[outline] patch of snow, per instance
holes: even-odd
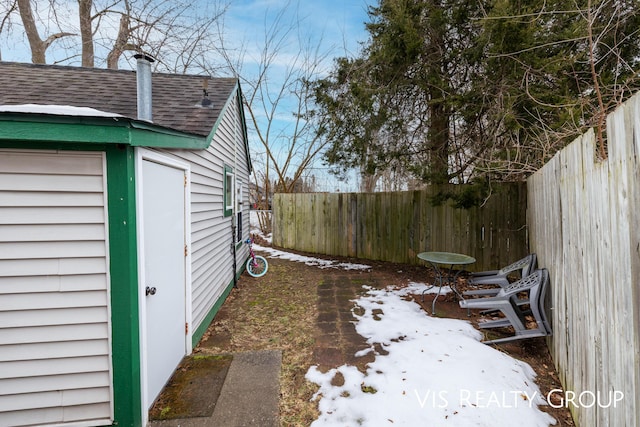
[[[349,263],[344,263],[331,260],[326,260],[313,257],[304,256],[282,251],[268,247],[265,247],[254,243],[253,246],[254,250],[260,251],[269,254],[269,257],[283,259],[291,261],[301,262],[309,266],[315,266],[319,268],[337,268],[347,270],[367,270],[371,269],[371,266],[363,264]]]
[[[362,264],[350,263],[343,263],[335,261],[322,259],[295,254],[274,249],[270,247],[265,247],[255,243],[252,246],[255,250],[267,253],[270,257],[283,259],[297,262],[301,262],[309,266],[315,266],[319,268],[335,268],[347,270],[370,270],[371,266]],[[250,213],[250,229],[251,233],[259,236],[270,244],[272,243],[272,234],[264,235],[261,231],[259,225],[258,212],[253,209]]]
[[[369,289],[367,294],[354,301],[359,310],[353,310],[357,332],[368,340],[369,347],[357,352],[358,357],[374,352],[375,359],[363,374],[355,366],[343,365],[322,373],[315,365],[307,371],[306,378],[320,387],[312,398],[318,401],[320,416],[310,427],[363,426],[372,427],[392,426],[511,427],[545,427],[556,424],[556,420],[538,407],[548,404],[535,383],[535,373],[530,365],[480,342],[482,335],[468,321],[431,317],[416,303],[406,299],[407,295],[438,292],[438,287],[427,283],[411,282],[406,286],[379,290]],[[369,265],[344,263],[294,254],[255,244],[253,249],[268,253],[271,257],[300,262],[321,268],[370,269]],[[333,385],[332,381],[339,373],[344,379],[343,385]],[[441,293],[452,292],[449,286],[443,286]],[[377,345],[381,347],[385,354],[376,352]]]
[[[416,303],[405,298],[407,294],[419,292],[428,285],[413,282],[407,288],[378,290],[369,289],[368,293],[355,301],[360,310],[354,310],[357,332],[368,340],[369,348],[358,353],[376,352],[374,344],[380,345],[386,354],[378,354],[363,374],[354,366],[344,365],[322,373],[315,365],[308,370],[306,378],[320,387],[313,399],[318,400],[320,415],[311,427],[346,426],[450,426],[454,427],[501,426],[540,427],[555,424],[555,420],[537,407],[547,403],[534,381],[535,373],[530,366],[480,342],[481,334],[468,321],[431,317]],[[332,385],[332,379],[339,373],[344,379],[344,385]]]
[[[398,295],[403,296],[411,294],[437,294],[439,290],[438,287],[431,284],[420,283],[416,282],[409,282],[406,287],[399,289],[396,291]],[[440,290],[440,294],[444,295],[452,292],[451,286],[446,285]]]
[[[259,236],[270,244],[272,244],[272,233],[264,234],[260,228],[260,224],[258,214],[259,216],[259,212],[255,210],[250,210],[250,230],[251,234],[254,234]],[[269,215],[271,215],[271,211],[262,211],[264,212],[268,212]]]
[[[63,105],[51,105],[29,104],[24,104],[20,105],[0,105],[0,112],[36,113],[40,114],[63,115],[70,116],[97,117],[124,117],[120,115],[113,113],[101,111],[93,108],[85,107],[79,107]]]

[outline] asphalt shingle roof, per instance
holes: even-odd
[[[0,62],[0,105],[38,104],[47,105],[66,105],[78,107],[88,107],[107,112],[119,114],[133,119],[137,119],[137,83],[135,71],[30,64],[6,62]],[[192,134],[205,136],[209,134],[228,99],[233,95],[238,82],[236,78],[212,78],[205,76],[152,73],[152,118],[154,124]],[[208,79],[208,98],[213,102],[213,108],[204,108],[196,106],[203,99],[203,83]]]

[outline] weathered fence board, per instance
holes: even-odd
[[[530,247],[538,256],[539,264],[549,269],[552,282],[550,295],[551,313],[554,335],[548,342],[564,387],[578,396],[595,396],[599,401],[589,400],[570,407],[579,426],[640,426],[640,318],[638,304],[640,300],[640,158],[640,99],[637,95],[608,117],[607,126],[608,160],[599,162],[595,160],[595,136],[591,130],[556,155],[550,162],[528,180]],[[613,392],[623,393],[624,399],[615,406],[607,405]]]
[[[427,190],[387,193],[335,193],[275,194],[273,201],[273,242],[275,246],[307,252],[413,264],[418,264],[417,254],[424,251],[448,251],[465,253],[476,257],[477,261],[470,270],[482,270],[499,268],[526,254],[528,248],[526,222],[526,185],[522,183],[493,185],[491,195],[483,206],[466,209],[454,208],[451,201],[435,207],[432,198],[442,192],[461,192],[465,186],[452,186],[431,187]]]

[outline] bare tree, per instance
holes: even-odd
[[[198,15],[193,3],[185,1],[166,0],[153,2],[142,0],[120,0],[124,9],[111,12],[119,15],[118,35],[107,56],[107,68],[117,68],[121,55],[127,51],[143,52],[155,58],[162,69],[174,72],[182,73],[196,69],[202,70],[207,57],[213,53],[213,47],[219,43],[213,36],[212,26],[226,10],[228,4],[221,4],[213,7],[214,3],[208,5],[214,9],[210,14]]]
[[[264,162],[257,159],[253,162],[261,168],[254,176],[257,186],[263,187],[268,195],[274,182],[279,192],[292,192],[299,188],[299,182],[324,148],[326,143],[316,130],[323,120],[311,111],[312,87],[308,84],[324,72],[328,53],[320,49],[322,39],[314,39],[303,34],[304,20],[296,16],[291,22],[286,22],[286,10],[292,6],[288,2],[279,11],[264,32],[264,38],[255,51],[244,43],[236,49],[222,42],[219,51],[231,71],[241,79],[244,95],[244,103],[251,132],[258,144],[257,150],[264,154]],[[255,64],[255,68],[248,69],[246,64]],[[289,47],[293,38],[296,48]],[[220,27],[221,34],[224,29]]]
[[[78,0],[79,10],[78,14],[79,16],[79,23],[81,39],[81,62],[84,67],[94,67],[94,53],[92,19],[91,15],[93,2],[92,0]]]
[[[74,35],[73,33],[65,32],[57,32],[50,35],[45,39],[43,40],[38,32],[38,28],[31,4],[30,0],[17,0],[16,3],[24,29],[28,39],[31,50],[33,63],[42,64],[46,63],[46,49],[56,40],[65,37]]]
[[[0,34],[2,34],[9,25],[10,27],[11,23],[10,18],[13,13],[17,10],[18,4],[17,0],[11,0],[7,2],[0,2]],[[1,53],[0,51],[0,60],[2,60]]]
[[[54,41],[64,38],[66,43],[56,47],[56,53],[63,58],[57,62],[73,64],[79,56],[81,66],[91,67],[104,62],[108,68],[118,68],[124,53],[128,51],[145,53],[156,58],[156,67],[164,70],[183,73],[196,68],[202,69],[206,58],[218,42],[212,38],[215,33],[211,29],[214,22],[222,16],[228,7],[227,0],[208,2],[204,8],[186,0],[161,0],[157,1],[141,0],[79,0],[70,14],[57,14],[56,10],[62,6],[69,7],[72,3],[64,3],[59,0],[50,0],[48,6],[43,10],[34,9],[35,2],[28,0],[8,0],[0,3],[3,7],[0,11],[0,34],[7,34],[10,28],[20,26],[27,36],[34,63],[47,63],[46,54]],[[40,34],[49,28],[58,29],[43,39]],[[13,16],[19,19],[12,21]]]
[[[112,48],[109,52],[106,59],[108,69],[117,69],[118,67],[119,61],[124,52],[128,50],[135,50],[135,45],[129,43],[130,35],[130,14],[126,12],[121,15],[119,23],[118,32]]]

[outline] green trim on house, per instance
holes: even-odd
[[[198,327],[197,327],[192,335],[192,346],[195,348],[203,336],[218,312],[233,289],[235,281],[239,279],[244,270],[248,256],[242,264],[241,262],[241,269],[237,272],[235,280],[230,281],[222,295],[217,300],[212,308]]]
[[[210,145],[217,130],[226,115],[227,110],[234,98],[233,96],[229,96],[221,110],[207,138],[208,142],[208,145]],[[233,92],[236,94],[239,86],[237,83],[236,87]]]
[[[138,290],[138,275],[135,179],[135,163],[134,148],[127,146],[106,146],[109,225],[109,241],[111,288],[112,352],[115,423],[119,426],[136,427],[142,425],[141,381]]]
[[[235,98],[239,112],[242,126],[242,134],[249,173],[251,173],[253,169],[250,155],[248,137],[245,114],[243,105],[243,98],[240,85],[238,82],[232,94],[226,101],[207,139],[208,142],[207,147],[211,144],[219,126],[223,121],[227,111]],[[235,97],[232,95],[235,94]]]
[[[133,121],[131,123],[132,128],[131,145],[136,146],[160,148],[202,149],[208,148],[210,144],[206,137],[188,134],[170,130],[166,128],[154,126],[150,124]]]
[[[139,297],[136,194],[135,189],[135,147],[141,146],[154,148],[205,149],[209,147],[218,124],[207,138],[176,131],[149,123],[122,117],[90,117],[62,116],[27,113],[0,113],[0,148],[43,150],[102,151],[106,153],[107,192],[109,240],[109,262],[111,318],[112,379],[114,414],[113,426],[141,427],[146,409],[142,401],[142,377]],[[192,341],[194,346],[201,340],[209,325],[222,306],[245,267],[246,260],[238,266],[235,279],[229,283],[202,322],[193,332]],[[226,174],[236,174],[232,167],[224,165],[224,199],[233,208],[224,210],[225,218],[234,214],[233,200],[226,199],[227,182]],[[242,104],[238,86],[236,94],[242,114]],[[246,150],[248,146],[245,126],[243,130]],[[231,96],[225,105],[226,110],[235,97]],[[232,188],[231,197],[236,198],[235,192]]]
[[[226,217],[232,216],[234,212],[234,197],[235,197],[233,185],[229,188],[228,180],[228,176],[232,176],[232,181],[235,182],[235,174],[233,168],[227,165],[224,165],[223,180],[223,216]],[[228,199],[231,198],[231,200]]]
[[[250,154],[248,139],[248,134],[243,101],[243,97],[240,85],[238,83],[237,90],[237,95],[239,110],[240,117],[242,125],[243,136],[245,148],[245,152],[249,174],[251,174],[253,170],[253,167]]]
[[[80,151],[105,151],[105,145],[99,144],[93,144],[89,145],[80,143],[50,142],[34,141],[28,141],[24,142],[20,141],[5,141],[0,139],[0,148],[5,148],[21,150],[57,150]]]
[[[55,120],[50,118],[46,120],[37,120],[41,117],[30,116],[28,120],[1,120],[8,117],[0,115],[0,140],[10,140],[55,142],[74,143],[117,143],[129,144],[129,133],[127,128],[120,126],[114,126],[105,121],[99,124],[93,121],[79,121],[71,123],[64,120]]]
[[[210,141],[205,137],[183,133],[149,123],[126,118],[96,117],[56,116],[35,114],[0,113],[0,142],[7,140],[19,141],[57,142],[91,144],[123,144],[137,146],[163,148],[204,149],[208,148]]]
[[[212,308],[209,312],[205,317],[199,326],[197,327],[192,335],[192,346],[195,348],[201,339],[211,323],[215,316],[218,312],[233,288],[234,283],[233,279],[227,286],[224,292],[218,299]]]
[[[135,184],[134,176],[135,160],[133,147],[125,145],[73,143],[62,142],[0,140],[0,148],[44,150],[93,151],[106,151],[107,199],[109,237],[111,325],[112,368],[114,404],[114,425],[132,427],[142,426],[141,378],[139,324],[138,287],[130,285],[138,282]]]

